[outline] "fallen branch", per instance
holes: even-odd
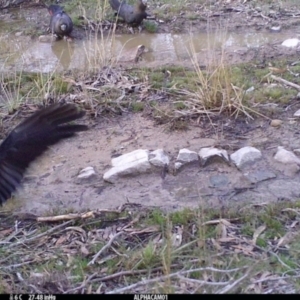
[[[225,287],[217,293],[220,294],[224,294],[228,292],[239,283],[247,277],[248,277],[249,273],[250,273],[250,269],[248,269],[248,271],[243,276],[238,279],[234,281],[226,287]]]
[[[61,215],[54,216],[40,217],[36,217],[36,221],[41,222],[52,222],[69,220],[78,219],[82,219],[93,218],[97,215],[101,214],[102,213],[120,213],[120,210],[114,210],[104,209],[100,209],[102,210],[91,211],[83,213],[73,213]]]
[[[226,270],[223,270],[210,267],[206,268],[199,268],[182,271],[180,271],[167,275],[162,276],[147,280],[140,281],[134,284],[121,288],[110,291],[105,294],[111,294],[122,293],[126,291],[130,291],[130,290],[138,287],[141,286],[158,282],[161,282],[167,279],[169,279],[173,277],[177,277],[181,275],[188,274],[194,272],[210,271],[223,273],[227,273],[239,271],[243,269],[248,268],[248,266],[244,266],[244,267]]]
[[[299,92],[300,90],[300,86],[296,84],[286,80],[282,78],[278,77],[274,75],[270,75],[270,77],[274,80],[284,84],[292,87],[298,90]]]
[[[113,241],[122,234],[125,232],[121,231],[119,232],[111,238],[107,244],[102,248],[100,250],[96,255],[95,254],[93,258],[88,264],[89,267],[90,265],[95,263],[95,262],[102,253],[111,246]]]

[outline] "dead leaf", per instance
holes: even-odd
[[[257,239],[262,232],[266,229],[266,226],[264,225],[260,226],[259,226],[255,231],[253,235],[253,236],[252,242],[255,246],[256,244]]]
[[[276,250],[281,246],[287,246],[294,238],[296,234],[295,232],[288,232],[281,238],[280,238],[276,246],[275,250]]]
[[[85,255],[83,256],[88,256],[90,254],[87,248],[85,247],[87,246],[82,245],[80,248],[81,253]]]
[[[64,236],[60,236],[57,240],[55,244],[56,246],[59,245],[64,244],[64,243],[68,238],[65,234]]]
[[[222,223],[221,223],[217,225],[216,229],[217,233],[217,237],[218,236],[221,238],[225,238],[227,235],[227,230],[226,225],[225,225]]]
[[[4,230],[0,231],[0,237],[4,237],[8,235],[14,231],[12,228],[11,228]]]
[[[214,246],[217,250],[221,250],[222,247],[220,245],[216,240],[212,238],[211,240]]]
[[[236,245],[232,245],[233,249],[234,248],[236,253],[241,253],[241,252],[245,254],[245,255],[254,256],[254,253],[252,252],[254,248],[253,246],[248,246]]]
[[[238,240],[237,238],[233,237],[223,237],[225,238],[220,238],[219,237],[218,242],[222,242],[227,243],[225,242],[230,242]]]

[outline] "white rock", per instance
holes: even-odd
[[[271,30],[271,31],[275,32],[279,32],[281,30],[281,26],[274,26],[270,28]]]
[[[128,175],[134,175],[147,172],[151,168],[151,164],[148,160],[149,152],[148,150],[139,149],[112,159],[112,163],[113,167],[103,175],[103,179],[108,182],[112,183],[116,182],[117,178],[121,176]]]
[[[278,146],[278,148],[277,152],[274,157],[275,160],[282,163],[287,164],[293,163],[300,164],[300,158],[299,158],[292,152],[287,150],[280,146]]]
[[[180,149],[179,153],[176,160],[178,162],[188,163],[194,161],[198,161],[199,159],[198,154],[195,152],[188,149]]]
[[[237,167],[240,167],[247,163],[250,163],[262,157],[261,151],[255,148],[250,146],[246,146],[238,150],[230,155],[231,160],[234,162]]]
[[[300,117],[300,109],[298,110],[294,113],[295,118],[296,117]]]
[[[76,177],[81,179],[84,178],[88,178],[96,174],[93,167],[87,167],[85,168],[80,171],[78,176]]]
[[[228,154],[226,150],[216,148],[212,147],[206,147],[208,148],[204,148],[200,149],[199,154],[200,158],[205,161],[210,158],[216,156],[218,156],[226,160],[227,162],[229,159]]]
[[[299,39],[295,38],[290,38],[292,39],[288,39],[284,41],[281,45],[287,47],[294,48],[292,47],[297,47],[300,41]]]
[[[128,163],[138,162],[141,161],[148,160],[149,154],[149,150],[139,149],[125,154],[124,154],[112,159],[111,162],[113,167],[116,167],[121,166]]]
[[[176,170],[180,169],[183,165],[183,163],[179,162],[175,162],[175,164],[174,165]]]
[[[149,155],[149,162],[155,166],[162,167],[166,166],[164,165],[169,165],[169,158],[166,153],[165,153],[163,149],[159,149],[152,151]]]

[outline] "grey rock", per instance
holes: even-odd
[[[188,149],[180,149],[179,153],[176,160],[178,162],[187,163],[200,160],[199,159],[198,154],[194,151],[192,151]]]
[[[201,159],[203,165],[207,164],[208,162],[212,162],[216,160],[216,159],[219,160],[227,162],[229,162],[229,159],[227,151],[225,150],[212,147],[207,147],[209,148],[203,148],[199,151],[199,155]]]
[[[287,164],[300,164],[300,158],[299,158],[292,152],[285,149],[281,146],[278,146],[278,148],[277,152],[274,157],[275,160],[282,163]]]
[[[163,149],[158,149],[151,152],[150,151],[149,158],[149,162],[155,166],[160,167],[164,167],[165,165],[169,165],[169,158],[166,153],[165,153]]]
[[[176,170],[179,170],[183,165],[183,163],[179,162],[175,162],[174,166]]]
[[[243,167],[246,165],[251,163],[261,158],[262,156],[261,151],[255,148],[250,146],[245,146],[247,147],[244,147],[231,154],[230,158],[238,168]]]

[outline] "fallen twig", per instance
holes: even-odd
[[[100,209],[102,210],[91,211],[83,213],[74,213],[61,215],[44,217],[38,217],[37,216],[36,221],[41,222],[51,222],[69,220],[78,219],[82,219],[93,218],[97,215],[98,215],[102,213],[120,213],[120,210]]]
[[[100,250],[96,255],[95,254],[93,258],[88,264],[89,267],[90,265],[95,263],[95,262],[102,253],[111,246],[113,241],[122,234],[125,232],[121,231],[119,232],[111,238],[107,244],[102,248]]]
[[[243,276],[238,279],[234,281],[226,287],[225,287],[221,290],[218,292],[216,293],[220,294],[224,294],[228,292],[239,283],[247,277],[248,277],[248,276],[250,272],[250,267],[247,272]]]
[[[282,78],[278,77],[274,75],[270,75],[270,77],[274,80],[284,84],[292,87],[298,90],[299,92],[300,90],[300,86],[296,84],[286,80]]]
[[[167,279],[181,275],[188,274],[194,272],[210,271],[224,273],[234,272],[239,271],[243,269],[248,268],[248,266],[244,266],[244,267],[226,270],[223,270],[210,267],[204,268],[199,268],[182,271],[180,271],[167,275],[162,276],[147,280],[140,281],[134,284],[121,288],[113,290],[107,293],[108,294],[112,294],[125,292],[143,285],[150,284],[158,282],[161,282]]]
[[[39,238],[49,234],[71,223],[73,221],[71,220],[66,222],[65,222],[54,227],[53,227],[46,231],[31,238],[27,239],[25,238],[17,242],[14,242],[9,244],[5,244],[6,247],[13,247],[17,246],[21,244],[25,244],[33,241],[38,239]]]

